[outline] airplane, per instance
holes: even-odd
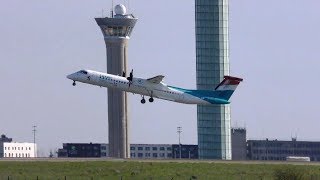
[[[163,75],[159,75],[148,79],[137,78],[133,77],[133,69],[130,73],[130,77],[126,77],[125,73],[123,72],[122,76],[119,76],[95,71],[91,70],[81,70],[67,76],[67,78],[73,80],[73,86],[75,86],[77,81],[80,82],[98,86],[102,87],[111,88],[117,89],[121,91],[130,92],[134,94],[140,94],[142,97],[141,102],[143,105],[146,101],[144,96],[149,96],[149,102],[153,102],[155,97],[156,98],[187,104],[209,105],[216,104],[230,104],[229,100],[236,88],[240,83],[243,79],[235,77],[229,76],[224,76],[224,78],[218,86],[213,90],[191,90],[167,85],[162,81],[164,77]]]

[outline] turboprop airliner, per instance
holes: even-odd
[[[147,79],[137,78],[133,77],[133,71],[131,71],[130,76],[126,77],[125,73],[121,76],[114,75],[90,70],[81,70],[67,76],[69,79],[73,80],[73,86],[75,86],[76,82],[80,82],[98,86],[102,87],[111,88],[117,89],[121,91],[130,92],[136,94],[140,94],[142,97],[141,102],[143,105],[146,101],[145,96],[149,97],[149,102],[153,102],[155,98],[163,99],[180,103],[191,104],[205,105],[220,104],[230,104],[229,100],[236,88],[240,83],[243,79],[235,77],[229,76],[225,76],[221,83],[213,90],[191,90],[167,85],[162,81],[164,76],[160,75]]]

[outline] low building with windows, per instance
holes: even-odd
[[[64,143],[63,146],[63,148],[58,150],[58,157],[93,157],[91,158],[98,157],[106,157],[107,155],[107,149],[108,149],[106,144],[92,143]]]
[[[282,161],[286,160],[287,157],[309,157],[311,161],[320,161],[320,142],[306,141],[297,141],[295,137],[291,141],[287,141],[271,140],[268,139],[264,140],[248,140],[247,143],[247,155],[248,159],[253,160],[274,160],[278,161],[278,160]]]
[[[32,158],[37,157],[36,153],[37,149],[37,145],[33,143],[27,143],[9,142],[4,142],[3,145],[3,157],[6,158]]]
[[[131,144],[130,147],[130,157],[134,159],[163,159],[172,158],[172,145],[170,144]]]
[[[198,153],[198,145],[194,145],[174,144],[172,146],[172,151],[173,157],[171,158],[180,159],[178,158],[187,159],[197,159],[199,158]]]
[[[181,146],[177,144],[130,144],[130,158],[135,159],[165,159],[180,158],[180,148],[181,148],[181,158],[194,159],[198,158],[198,145],[185,145],[181,144]],[[64,143],[62,149],[58,149],[58,157],[108,157],[108,144],[90,143]]]
[[[95,143],[97,144],[89,143],[64,143],[62,149],[58,149],[58,157],[108,157],[108,148],[109,148],[108,144],[103,144]],[[163,159],[172,158],[172,145],[170,144],[131,144],[130,146],[131,158],[135,159],[139,158],[140,159]]]
[[[109,155],[109,145],[107,144],[101,144],[101,157],[108,157]]]

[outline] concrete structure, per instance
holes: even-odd
[[[304,141],[298,141],[294,138],[290,141],[285,141],[271,140],[265,139],[267,140],[248,140],[247,143],[247,158],[251,160],[278,160],[282,161],[286,160],[286,158],[290,156],[297,157],[310,157],[311,162],[312,161],[320,161],[320,142]]]
[[[232,160],[246,160],[247,152],[246,134],[246,129],[244,128],[232,128],[231,131],[232,156]]]
[[[33,143],[24,143],[10,142],[7,142],[3,143],[3,148],[4,156],[2,157],[9,158],[32,158],[36,157],[37,145]]]
[[[224,75],[229,75],[229,60],[228,27],[228,0],[195,0],[196,32],[196,62],[197,84],[197,89],[213,90],[219,83],[223,79]],[[231,126],[230,109],[230,105],[222,105],[206,106],[198,105],[197,109],[197,113],[199,156],[200,159],[216,159],[231,160],[231,139],[230,130]]]
[[[111,74],[120,75],[127,71],[127,52],[128,40],[137,20],[134,16],[130,14],[126,14],[125,6],[121,5],[117,5],[115,8],[115,16],[102,18],[94,18],[101,29],[103,34],[106,46],[107,58],[107,73]],[[126,93],[118,90],[108,89],[108,112],[109,146],[109,156],[112,157],[122,158],[126,158],[130,157],[130,154],[128,138],[128,108],[127,104],[128,102],[128,98]]]
[[[131,144],[130,146],[131,154],[131,158],[136,159],[165,159],[172,158],[172,145],[170,144]]]

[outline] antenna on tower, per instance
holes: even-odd
[[[114,1],[112,0],[111,15],[111,18],[113,18],[113,13],[114,15],[113,11],[114,5]]]

